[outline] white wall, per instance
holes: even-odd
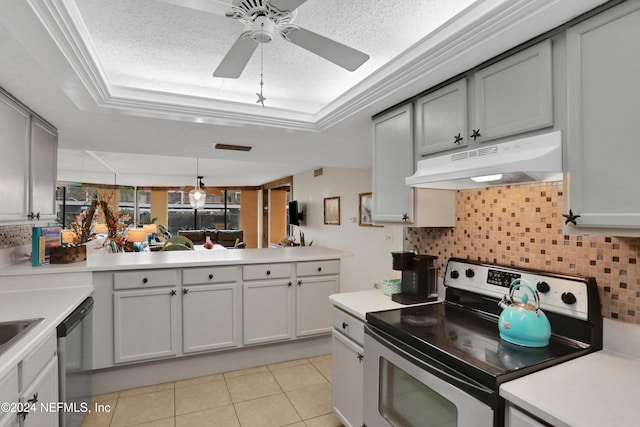
[[[304,223],[298,227],[293,227],[296,239],[299,243],[299,231],[304,231],[307,246],[312,240],[314,245],[332,248],[350,252],[352,256],[343,258],[341,265],[341,292],[345,292],[372,289],[374,283],[379,283],[383,277],[399,277],[398,272],[392,270],[391,252],[402,250],[403,227],[399,225],[386,225],[382,227],[363,227],[358,225],[358,193],[371,192],[371,169],[323,168],[323,175],[315,177],[313,169],[293,176],[293,198],[301,204],[305,214]],[[340,196],[340,225],[324,225],[324,198]]]

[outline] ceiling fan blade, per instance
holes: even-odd
[[[283,30],[283,36],[291,42],[319,56],[332,62],[337,65],[350,71],[354,71],[369,59],[369,55],[355,49],[311,31],[301,28],[291,27]]]
[[[280,11],[291,11],[297,8],[307,1],[305,0],[271,0],[270,5],[274,7]]]
[[[231,4],[218,0],[158,0],[165,3],[183,7],[197,10],[215,14],[225,16],[227,12],[231,11]]]
[[[250,32],[248,31],[241,34],[240,36],[232,46],[216,69],[213,74],[214,77],[231,78],[238,78],[244,69],[256,48],[258,44],[255,40],[250,37]]]
[[[222,196],[223,193],[222,192],[219,188],[215,187],[209,187],[203,186],[202,189],[208,194],[216,195],[218,196]]]

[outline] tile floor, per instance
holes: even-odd
[[[341,423],[331,410],[331,355],[314,357],[184,380],[94,396],[94,403],[110,409],[87,414],[81,427],[110,427],[133,426],[166,427],[204,427],[208,426],[223,427],[277,427],[281,426],[302,427],[339,427]]]

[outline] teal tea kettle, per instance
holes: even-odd
[[[505,295],[498,304],[503,310],[499,317],[498,325],[501,338],[508,342],[519,345],[529,347],[544,347],[548,345],[551,334],[551,327],[548,319],[539,307],[540,303],[538,292],[529,283],[522,279],[516,279],[511,282],[509,296]],[[521,297],[521,302],[514,302],[513,298],[515,290],[522,288],[530,293],[534,298],[535,305],[529,304],[529,296],[524,292]]]

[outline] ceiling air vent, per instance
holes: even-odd
[[[323,174],[323,168],[319,168],[314,170],[314,177],[322,176]]]
[[[240,151],[244,151],[246,152],[251,150],[253,148],[250,146],[246,146],[227,144],[216,143],[214,146],[215,149],[225,150]]]

